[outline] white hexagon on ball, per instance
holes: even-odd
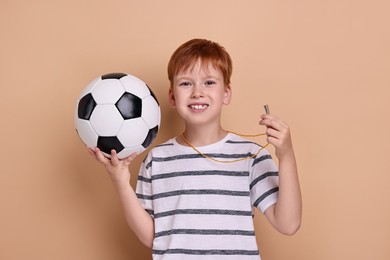
[[[124,147],[134,147],[142,144],[147,136],[149,129],[148,127],[142,118],[137,118],[133,119],[125,120],[122,126],[117,135],[117,137]]]
[[[87,120],[80,119],[76,119],[76,128],[79,135],[86,146],[90,148],[94,148],[96,145],[98,137],[96,134],[89,121]]]
[[[149,128],[153,128],[156,126],[160,124],[161,113],[160,108],[158,104],[153,96],[148,96],[142,100],[142,117],[148,126]]]
[[[127,75],[127,76],[121,78],[120,81],[123,85],[126,91],[137,96],[142,99],[147,96],[150,95],[150,91],[149,90],[147,86],[146,88],[146,83],[136,77],[135,77],[131,75]]]
[[[113,104],[123,95],[125,91],[124,87],[119,80],[115,79],[104,79],[99,82],[93,89],[91,93],[93,97],[97,104]]]
[[[134,153],[135,153],[139,154],[146,150],[142,145],[137,145],[139,146],[129,148],[125,148],[119,153],[118,154],[118,158],[125,158],[129,156]]]
[[[115,105],[97,105],[94,110],[91,116],[90,121],[91,125],[95,131],[99,136],[115,136],[118,132],[124,122],[123,118],[119,112]]]

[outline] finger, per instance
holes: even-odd
[[[88,152],[93,158],[97,160],[96,154],[95,153],[93,149],[89,148],[88,147]]]
[[[267,129],[266,133],[268,137],[272,137],[279,140],[281,139],[281,134],[282,136],[281,132],[272,128],[267,128]]]
[[[126,166],[127,165],[129,165],[135,158],[135,157],[139,154],[135,152],[133,153],[125,159]]]
[[[100,149],[96,147],[95,150],[95,154],[98,161],[104,164],[108,164],[109,163],[109,159],[106,158],[100,150]]]
[[[278,117],[273,115],[272,115],[265,114],[260,117],[263,119],[268,119],[275,122],[278,122],[279,125],[285,128],[289,127],[288,126],[288,124]]]
[[[115,149],[111,150],[111,164],[115,166],[119,164],[120,161],[115,150],[113,150]]]
[[[262,114],[260,118],[261,118],[260,122],[258,122],[262,125],[270,124],[268,123],[270,122],[276,118],[275,116],[267,114]]]
[[[267,137],[267,142],[275,147],[278,147],[279,145],[279,140],[277,138],[270,136]]]
[[[282,129],[282,125],[280,124],[278,120],[274,119],[267,119],[269,118],[261,120],[260,125],[263,125],[267,127],[268,128],[272,128],[277,130],[281,130]]]
[[[286,132],[284,131],[288,130],[288,125],[286,124],[282,121],[279,119],[276,118],[272,119],[265,119],[264,122],[264,126],[265,124],[268,128],[272,128],[276,130],[282,132]]]
[[[269,114],[262,114],[261,117],[261,119],[279,119],[277,116]]]

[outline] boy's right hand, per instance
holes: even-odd
[[[94,159],[101,163],[105,167],[111,178],[115,185],[116,184],[125,183],[129,184],[130,178],[129,165],[138,154],[134,153],[127,157],[123,159],[119,159],[115,150],[111,150],[111,159],[103,155],[99,148],[89,149],[89,152]]]

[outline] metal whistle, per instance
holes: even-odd
[[[270,114],[270,111],[268,105],[266,105],[268,104],[264,105],[264,109],[266,114]]]

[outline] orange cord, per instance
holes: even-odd
[[[204,154],[193,146],[186,138],[184,134],[185,133],[182,133],[182,137],[186,144],[189,146],[198,153],[205,158],[210,160],[213,161],[221,163],[232,163],[249,159],[256,157],[260,152],[262,150],[270,144],[268,143],[267,143],[258,150],[257,153],[254,154],[250,156],[243,158],[231,160],[219,160],[212,157]],[[254,137],[266,135],[266,133],[250,135],[240,134],[230,131],[226,131],[229,133],[235,134],[239,136],[246,137]]]

